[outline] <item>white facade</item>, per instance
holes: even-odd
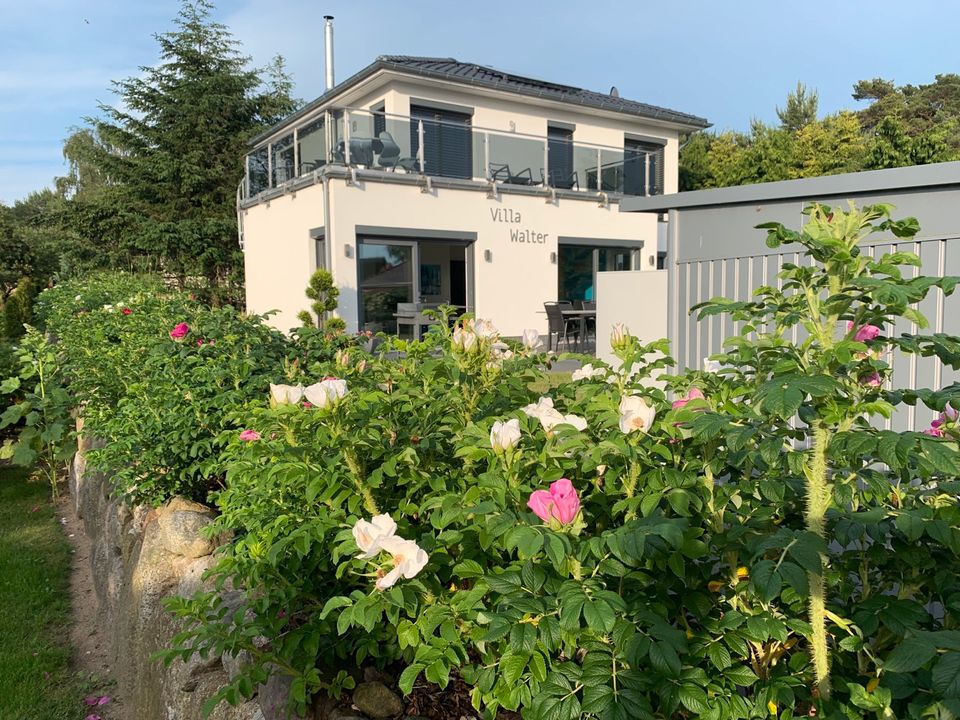
[[[247,307],[252,312],[278,311],[270,321],[283,331],[297,326],[296,314],[310,305],[303,292],[314,269],[329,268],[340,291],[339,313],[349,329],[397,330],[393,316],[397,303],[454,304],[490,320],[506,335],[518,335],[526,328],[548,329],[543,302],[568,299],[596,300],[596,273],[607,270],[656,270],[657,218],[619,211],[619,198],[630,181],[629,162],[638,162],[635,154],[624,161],[625,143],[638,137],[657,154],[639,158],[644,191],[652,190],[656,169],[658,191],[676,191],[678,134],[691,126],[585,106],[381,69],[350,82],[261,138],[256,149],[261,184],[254,186],[251,168],[239,210],[245,256]],[[462,125],[422,123],[423,107],[470,118]],[[377,138],[396,142],[406,167],[395,165],[397,158],[371,154]],[[439,151],[456,152],[456,177],[447,177]],[[324,133],[290,135],[294,128],[316,127],[317,118],[326,118]],[[565,156],[562,174],[569,181],[554,183],[561,153]],[[522,179],[493,173],[504,163]]]

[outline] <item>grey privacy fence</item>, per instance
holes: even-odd
[[[716,296],[746,301],[762,285],[779,286],[778,272],[783,263],[810,262],[799,254],[765,247],[766,232],[755,228],[758,223],[774,221],[799,229],[805,217],[801,211],[811,200],[833,205],[845,205],[849,199],[859,205],[883,202],[895,206],[894,218],[916,216],[922,229],[916,238],[907,242],[880,235],[863,246],[875,258],[888,252],[907,251],[919,256],[922,266],[912,269],[915,275],[960,275],[960,162],[933,165],[675,194],[654,198],[626,199],[621,211],[658,212],[665,228],[669,281],[666,308],[671,345],[680,368],[701,368],[704,358],[721,351],[724,339],[742,330],[728,317],[713,317],[699,322],[689,311],[699,303]],[[900,354],[888,359],[893,369],[891,384],[895,387],[941,387],[960,380],[960,374],[931,358]],[[916,307],[930,322],[926,331],[960,335],[960,293],[945,299],[938,290]],[[891,430],[925,429],[933,418],[933,412],[922,407],[905,409],[887,422]],[[922,331],[914,324],[904,320],[884,330],[897,335]],[[803,329],[794,329],[794,341],[803,340]]]

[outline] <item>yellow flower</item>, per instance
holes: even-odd
[[[767,704],[767,709],[771,715],[776,716],[777,714],[777,704],[771,700]]]
[[[725,583],[721,581],[712,581],[708,583],[708,589],[712,592],[719,592],[723,588]]]
[[[866,684],[866,689],[868,693],[873,693],[879,685],[879,678],[874,677]]]
[[[738,579],[744,579],[749,577],[749,572],[748,567],[742,566],[737,568],[736,573]]]

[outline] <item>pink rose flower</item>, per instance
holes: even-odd
[[[958,417],[960,413],[949,404],[947,404],[941,416],[944,420],[957,421]]]
[[[859,379],[860,384],[872,387],[879,387],[882,383],[882,379],[878,372],[875,371],[870,374],[862,376]]]
[[[923,434],[931,436],[940,438],[944,437],[944,431],[939,427],[930,426],[931,427],[923,431]]]
[[[133,311],[129,308],[128,307],[124,307],[121,311],[123,315],[128,315],[132,314]]]
[[[577,516],[580,510],[580,500],[570,480],[565,478],[561,478],[551,484],[549,491],[543,490],[538,490],[532,493],[528,501],[528,506],[543,522],[548,522],[553,518],[563,525],[571,523]]]
[[[307,401],[303,401],[302,406],[303,408],[308,409],[312,408],[313,406],[312,402]]]
[[[705,397],[701,390],[697,388],[691,388],[688,392],[685,398],[677,400],[672,403],[672,408],[676,409],[684,407],[692,400],[697,399],[705,399]]]
[[[169,333],[171,339],[179,340],[185,337],[190,331],[189,325],[185,322],[181,322],[174,327]]]
[[[248,429],[240,432],[239,439],[246,442],[256,441],[260,439],[261,435],[257,431]]]
[[[861,342],[865,343],[875,339],[880,333],[880,328],[876,326],[868,324],[860,327],[857,329],[853,339],[857,342]],[[847,330],[848,333],[852,331],[854,326],[852,321],[848,321]]]

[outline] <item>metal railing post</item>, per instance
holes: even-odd
[[[603,186],[601,173],[602,171],[602,151],[599,147],[597,150],[597,192],[603,192]]]
[[[248,153],[244,158],[244,181],[243,185],[244,191],[244,199],[249,198],[251,194],[250,175],[250,156]]]
[[[650,166],[650,153],[644,153],[644,181],[643,185],[644,189],[644,193],[646,196],[650,196],[654,194],[652,191],[649,174]]]
[[[418,151],[417,155],[419,163],[420,173],[425,174],[424,142],[424,134],[423,119],[418,119]]]
[[[485,132],[482,133],[484,148],[484,178],[492,182],[492,175],[490,169],[490,140],[489,133]]]
[[[350,120],[349,111],[344,110],[344,155],[345,165],[349,167],[351,163],[350,162]]]
[[[300,177],[300,164],[299,141],[299,128],[295,126],[293,133],[294,161],[294,170],[293,177]]]
[[[549,152],[549,140],[544,141],[543,164],[543,178],[544,186],[553,186],[550,182]]]
[[[267,156],[268,188],[275,188],[273,170],[273,143],[268,143],[267,148]]]

